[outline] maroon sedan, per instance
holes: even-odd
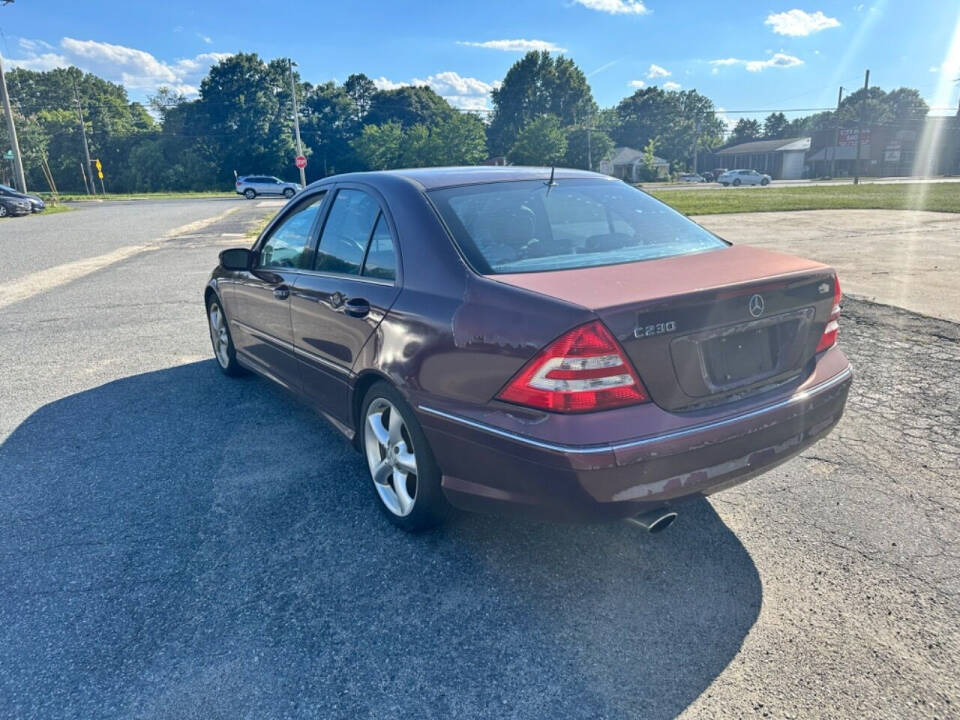
[[[605,176],[572,170],[472,167],[350,174],[325,179],[306,188],[270,223],[252,248],[224,250],[204,294],[216,360],[228,376],[253,369],[313,405],[366,456],[378,504],[394,523],[411,531],[438,523],[452,507],[576,521],[634,518],[655,531],[671,523],[681,498],[712,493],[772,468],[826,435],[841,418],[852,377],[848,362],[836,345],[841,292],[834,270],[824,264],[747,246],[732,246],[646,194]]]

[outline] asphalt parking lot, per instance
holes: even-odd
[[[412,537],[392,528],[377,513],[362,460],[323,420],[263,379],[223,377],[211,357],[201,301],[202,285],[220,250],[242,241],[244,230],[270,209],[256,203],[196,200],[87,206],[73,213],[0,222],[0,247],[9,267],[0,284],[0,716],[19,718],[383,718],[956,717],[960,712],[960,380],[960,324],[854,298],[845,301],[840,342],[856,368],[847,414],[831,437],[759,479],[686,507],[670,531],[650,537],[631,525],[564,526],[464,515],[438,532]]]

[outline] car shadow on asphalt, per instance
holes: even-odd
[[[674,717],[702,694],[736,654],[759,613],[762,583],[748,553],[705,500],[689,503],[672,529],[653,537],[628,524],[570,526],[463,515],[441,530],[413,537],[396,530],[377,513],[362,458],[314,413],[259,378],[226,379],[210,360],[128,377],[48,404],[28,417],[0,447],[0,667],[0,692],[15,715],[129,717],[482,717],[555,718]]]

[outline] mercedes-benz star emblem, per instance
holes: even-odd
[[[759,317],[764,311],[764,301],[761,295],[755,294],[750,298],[748,307],[750,312],[753,317]]]

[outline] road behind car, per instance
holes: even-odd
[[[955,564],[960,553],[959,402],[960,326],[853,299],[845,303],[840,340],[858,374],[846,415],[834,434],[801,457],[752,482],[695,504],[665,533],[652,537],[627,524],[565,527],[467,515],[438,534],[409,537],[372,514],[364,461],[321,420],[265,381],[251,377],[236,383],[220,377],[212,359],[199,293],[219,249],[238,244],[257,204],[238,202],[243,207],[217,223],[164,240],[159,246],[12,305],[0,315],[0,504],[0,668],[0,699],[12,717],[571,717],[950,717],[958,702],[960,583]],[[155,216],[147,204],[84,219],[94,229],[111,217],[128,229],[123,244],[149,244],[180,224],[223,212],[216,200],[143,229],[135,219]],[[92,228],[75,243],[43,241],[48,262],[108,250]],[[22,223],[29,235],[3,248],[22,268],[48,222],[77,212]]]

